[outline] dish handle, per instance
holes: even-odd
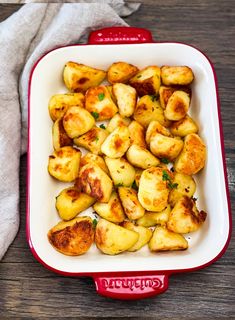
[[[97,292],[101,295],[107,297],[124,300],[134,300],[151,297],[162,293],[167,290],[168,286],[168,275],[152,274],[148,274],[143,272],[142,274],[133,275],[126,275],[116,276],[118,275],[110,276],[93,276],[95,283]]]
[[[151,32],[148,30],[143,28],[127,27],[107,27],[109,28],[104,28],[96,30],[91,32],[88,39],[88,44],[122,44],[143,43],[150,43],[154,42],[152,36]]]

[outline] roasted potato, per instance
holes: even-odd
[[[168,137],[158,133],[156,133],[151,135],[150,144],[150,149],[152,153],[156,156],[160,158],[166,158],[171,161],[175,159],[179,154],[182,149],[184,144],[182,140],[177,138]]]
[[[169,120],[176,121],[183,119],[187,113],[189,108],[190,102],[190,98],[188,94],[186,92],[182,91],[175,91],[171,96],[168,101],[165,109],[164,112],[165,117]]]
[[[182,151],[179,155],[174,164],[174,168],[178,173],[182,173],[187,175],[191,175],[195,174],[201,170],[205,165],[206,155],[206,147],[204,143],[200,137],[196,134],[190,134],[185,137],[183,150]]]
[[[70,139],[64,129],[63,124],[63,118],[60,118],[55,121],[52,128],[52,137],[54,150],[57,150],[65,146],[72,146],[73,144],[73,142],[71,138]]]
[[[103,154],[104,154],[110,158],[119,158],[123,156],[129,147],[130,145],[130,134],[128,128],[124,126],[120,126],[122,127],[117,127],[106,139],[101,146],[101,150]]]
[[[106,203],[104,203],[96,202],[93,207],[95,211],[99,214],[99,216],[105,219],[114,223],[118,223],[122,222],[125,218],[125,215],[121,205],[121,203],[116,192],[114,191],[113,191],[108,202]]]
[[[93,163],[88,163],[80,169],[79,176],[75,183],[75,185],[78,189],[96,199],[97,201],[107,203],[109,200],[111,195],[112,189],[113,186],[112,181],[109,177],[97,164]]]
[[[70,138],[75,138],[85,133],[91,129],[94,126],[95,122],[94,118],[91,115],[88,111],[83,108],[76,106],[68,108],[63,118],[63,125],[65,130],[67,134]]]
[[[102,157],[97,155],[90,152],[86,153],[81,159],[80,163],[80,167],[84,166],[89,163],[89,164],[94,163],[98,165],[101,169],[109,175],[109,169],[108,169],[104,160]]]
[[[127,229],[110,222],[104,219],[100,219],[96,227],[95,236],[95,242],[98,248],[104,253],[110,255],[115,255],[127,250],[130,248],[138,241],[139,235],[137,232],[133,231]]]
[[[133,183],[135,178],[135,169],[130,165],[126,159],[122,158],[113,159],[108,157],[105,157],[105,161],[110,173],[110,174],[115,186],[124,186],[128,187],[132,186]]]
[[[141,226],[137,226],[132,223],[133,222],[127,221],[123,221],[125,222],[122,222],[121,226],[129,230],[131,230],[136,232],[139,234],[139,238],[137,242],[130,248],[126,251],[134,252],[137,251],[142,248],[142,247],[148,243],[152,236],[152,231],[149,229]]]
[[[163,109],[165,109],[168,101],[171,96],[175,91],[180,90],[186,92],[189,96],[191,99],[191,91],[190,87],[186,86],[173,86],[175,87],[160,86],[159,92],[159,96],[160,104]]]
[[[88,208],[95,203],[95,199],[84,193],[81,193],[77,188],[73,187],[69,187],[61,191],[59,195],[56,198],[56,208],[62,220],[70,220],[74,218],[75,216]]]
[[[136,107],[137,95],[136,90],[132,87],[128,85],[121,83],[115,83],[113,86],[113,92],[115,99],[116,99],[120,115],[124,117],[130,117],[134,113],[135,105]]]
[[[131,64],[124,62],[115,62],[117,63],[113,63],[109,68],[107,74],[107,78],[110,83],[127,83],[129,79],[133,77],[139,70],[137,67]]]
[[[159,133],[165,136],[171,136],[171,135],[168,129],[161,125],[158,121],[154,120],[155,121],[151,121],[148,126],[146,132],[146,137],[145,137],[147,145],[149,146],[150,144],[151,136],[157,133]]]
[[[144,148],[134,144],[135,145],[131,145],[126,154],[126,156],[129,162],[134,166],[144,169],[146,169],[153,166],[157,166],[160,162],[150,151]]]
[[[171,212],[169,216],[169,219],[167,223],[167,228],[172,231],[178,233],[187,233],[197,231],[206,219],[206,212],[202,211],[199,212],[196,206],[196,204],[194,200],[186,196],[182,196],[175,205]]]
[[[191,69],[192,68],[190,68],[186,66],[165,66],[161,67],[161,79],[163,84],[166,85],[189,85],[194,79],[194,75]]]
[[[76,256],[81,255],[87,252],[91,246],[94,240],[94,230],[92,224],[92,218],[83,216],[85,217],[79,217],[72,220],[66,222],[64,221],[59,222],[56,226],[49,230],[48,235],[48,239],[52,246],[58,251],[66,255],[72,256]]]
[[[117,127],[124,126],[128,126],[131,122],[131,120],[129,118],[123,117],[118,113],[116,114],[115,114],[109,122],[107,127],[106,130],[110,133],[114,131]]]
[[[161,81],[160,72],[161,72],[159,67],[155,66],[148,66],[140,71],[132,78],[131,78],[129,82],[131,86],[133,86],[136,90],[139,96],[150,95],[154,95],[158,93],[160,87]]]
[[[93,154],[100,155],[102,154],[101,150],[101,146],[109,134],[106,130],[95,126],[92,128],[87,132],[81,136],[77,138],[74,139],[74,144],[80,147],[83,147],[93,153]]]
[[[137,168],[135,168],[135,183],[137,187],[139,187],[139,183],[141,175],[143,171],[143,169]]]
[[[187,114],[184,118],[178,121],[173,122],[170,127],[170,129],[171,133],[175,136],[184,137],[189,134],[198,132],[198,127],[194,120],[190,117]]]
[[[140,180],[138,194],[138,198],[141,204],[145,209],[149,211],[160,212],[166,208],[168,203],[168,199],[169,191],[167,182],[164,178],[164,173],[170,177],[172,175],[169,170],[165,170],[159,167],[152,167],[143,171]]]
[[[112,99],[110,94],[109,91],[106,86],[99,86],[97,87],[91,88],[86,92],[85,99],[85,107],[94,117],[98,121],[110,119],[118,112],[118,109],[116,105]]]
[[[134,144],[144,148],[146,148],[145,137],[145,132],[144,127],[137,122],[138,121],[132,121],[128,127],[130,134],[130,139],[131,144]]]
[[[64,68],[63,73],[63,79],[66,86],[70,91],[75,92],[84,92],[88,89],[92,87],[98,86],[105,78],[106,76],[106,72],[102,70],[94,68],[91,67],[86,65],[73,62],[67,62]]]
[[[65,182],[71,182],[75,180],[78,176],[79,172],[81,153],[81,151],[70,146],[66,146],[57,150],[51,155],[49,156],[48,169],[49,174],[58,180]]]
[[[167,206],[163,211],[159,212],[146,212],[144,216],[137,220],[137,225],[145,227],[151,227],[156,225],[160,225],[165,226],[169,218],[169,215],[171,211],[171,209],[170,205],[167,205]]]
[[[163,251],[184,250],[188,248],[188,243],[186,239],[180,234],[178,234],[168,230],[166,227],[161,226],[157,226],[149,243],[149,249],[154,252]]]
[[[196,190],[196,184],[193,178],[193,177],[179,173],[175,173],[172,182],[178,186],[170,191],[169,198],[170,199],[168,199],[171,206],[173,207],[179,199],[183,196],[187,196],[190,198],[192,197]]]
[[[151,121],[155,120],[159,121],[161,125],[167,127],[170,125],[170,121],[166,119],[164,115],[164,111],[161,107],[159,101],[156,100],[156,96],[145,95],[138,100],[134,113],[134,119],[139,123],[146,128],[149,124]]]
[[[145,210],[140,203],[137,196],[137,191],[131,188],[123,187],[119,187],[118,189],[118,193],[123,207],[125,212],[125,213],[130,220],[134,220],[138,219],[144,215],[145,214]]]

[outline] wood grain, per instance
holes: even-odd
[[[170,319],[235,318],[235,300],[234,296],[235,276],[235,242],[233,237],[228,249],[222,258],[208,268],[195,272],[171,276],[169,290],[164,294],[151,299],[128,302],[111,300],[97,295],[93,281],[89,278],[76,278],[62,277],[47,270],[33,258],[25,239],[26,163],[26,155],[21,158],[21,172],[20,179],[21,201],[20,205],[21,223],[18,235],[0,265],[0,318],[12,317],[21,318],[39,318],[94,317],[152,317],[156,319]],[[156,41],[175,41],[186,42],[199,48],[207,54],[214,63],[218,78],[224,134],[225,147],[232,207],[233,213],[235,208],[235,110],[234,106],[235,96],[235,43],[234,39],[235,31],[235,2],[228,0],[224,1],[210,0],[206,1],[168,0],[149,0],[144,2],[138,12],[125,19],[131,26],[144,27],[150,29]],[[19,9],[19,5],[7,4],[0,4],[0,20],[7,18],[10,14]]]

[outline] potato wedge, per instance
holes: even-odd
[[[104,87],[106,87],[110,95],[110,96],[115,104],[117,103],[116,99],[113,93],[113,86],[111,85],[107,85]]]
[[[142,247],[148,243],[152,236],[152,231],[149,229],[141,226],[137,226],[132,223],[129,221],[126,221],[122,222],[121,226],[129,230],[137,232],[139,234],[139,238],[137,242],[130,248],[126,251],[134,252],[137,251],[142,248]]]
[[[165,66],[161,67],[161,79],[163,84],[166,85],[189,85],[194,79],[194,75],[191,69],[192,68],[190,68],[186,66]]]
[[[131,166],[126,159],[122,158],[113,159],[108,157],[105,157],[105,162],[109,170],[112,179],[116,187],[120,186],[124,186],[128,187],[132,186],[133,183],[135,178],[135,170],[133,166]]]
[[[71,182],[75,180],[78,176],[79,172],[81,153],[81,151],[70,146],[66,146],[57,150],[51,155],[49,157],[48,167],[48,171],[50,175],[58,180],[65,182]]]
[[[77,106],[84,107],[85,99],[84,95],[81,93],[67,93],[65,94],[57,94],[51,97],[48,107],[50,116],[53,121],[55,121],[63,116],[69,107],[73,106]]]
[[[106,86],[99,86],[97,87],[91,88],[86,92],[85,99],[85,109],[91,113],[94,117],[96,120],[100,121],[110,119],[118,112],[118,109],[116,105],[112,99],[110,94],[109,91]]]
[[[182,91],[175,91],[171,96],[168,101],[166,107],[164,111],[164,116],[165,114],[166,119],[176,121],[183,119],[186,115],[188,111],[190,103],[190,98],[188,94],[186,92]]]
[[[139,236],[138,232],[132,231],[117,225],[104,219],[100,219],[96,227],[95,236],[95,242],[99,250],[106,254],[111,255],[115,255],[125,251],[132,247],[138,240]]]
[[[189,96],[191,100],[191,98],[192,93],[190,87],[186,86],[176,86],[172,87],[166,86],[160,86],[159,92],[159,96],[160,104],[163,109],[165,109],[168,101],[171,96],[175,91],[180,90],[186,92]]]
[[[96,199],[97,201],[107,203],[109,200],[111,195],[112,189],[113,186],[112,181],[106,173],[96,164],[92,163],[88,163],[80,169],[79,176],[75,183],[75,185],[78,189]]]
[[[92,218],[83,216],[85,217],[79,217],[72,220],[66,222],[64,221],[59,222],[56,226],[49,230],[48,235],[48,239],[52,246],[58,251],[66,255],[72,256],[76,256],[81,255],[87,252],[91,246],[94,240],[94,230],[92,224]]]
[[[124,62],[114,62],[109,68],[107,74],[107,78],[110,83],[127,83],[129,79],[133,77],[139,70],[137,67],[131,64]]]
[[[105,78],[106,76],[106,72],[102,70],[91,67],[86,65],[73,62],[69,61],[71,62],[67,62],[64,68],[63,73],[63,79],[66,86],[70,91],[75,92],[84,92],[88,89],[92,87],[98,86]]]
[[[184,118],[178,121],[173,122],[170,127],[170,129],[171,133],[175,136],[184,137],[189,134],[198,132],[198,127],[194,120],[190,117],[187,114]]]
[[[150,141],[153,134],[159,133],[165,136],[171,136],[171,135],[168,129],[161,125],[158,121],[154,120],[155,121],[151,121],[148,126],[146,132],[146,137],[145,137],[147,145],[149,146],[150,145]]]
[[[107,131],[107,130],[94,126],[87,132],[79,137],[74,139],[74,144],[80,147],[83,147],[93,153],[93,154],[100,155],[102,154],[101,150],[101,146],[109,134]]]
[[[121,203],[117,194],[115,191],[113,191],[108,202],[106,203],[104,203],[96,202],[93,207],[95,211],[99,214],[100,217],[105,219],[114,223],[119,223],[125,220],[125,215],[121,205]]]
[[[157,166],[160,162],[150,151],[144,148],[134,144],[135,145],[131,145],[126,154],[126,156],[129,162],[134,166],[144,169],[146,169],[150,167]]]
[[[166,227],[161,226],[157,226],[149,243],[149,249],[154,252],[165,251],[184,250],[188,248],[188,243],[186,239],[180,234],[178,234],[168,230]]]
[[[161,81],[160,72],[161,74],[160,68],[157,66],[149,66],[141,70],[132,78],[131,78],[129,82],[131,86],[133,86],[136,90],[139,96],[150,95],[154,95],[158,93],[160,87]]]
[[[71,138],[70,139],[64,129],[63,124],[63,118],[60,118],[55,121],[52,128],[52,137],[54,150],[57,150],[65,146],[72,146],[73,144],[73,142]]]
[[[119,158],[123,156],[129,147],[130,145],[130,134],[128,128],[124,126],[115,129],[106,139],[101,146],[101,150],[103,154],[104,154],[110,158]]]
[[[137,187],[139,187],[139,183],[141,175],[143,171],[143,169],[137,168],[135,168],[135,183]]]
[[[145,137],[145,131],[143,126],[141,125],[136,121],[132,121],[128,127],[130,134],[130,140],[131,144],[134,144],[144,148],[146,148]]]
[[[137,191],[131,188],[123,187],[119,187],[118,189],[118,193],[125,213],[130,220],[135,220],[140,218],[141,217],[145,214],[145,210],[140,203],[137,196]]]
[[[130,117],[134,113],[135,105],[136,107],[137,95],[136,90],[132,87],[128,85],[121,83],[115,83],[113,86],[113,93],[118,105],[119,112],[122,117]]]
[[[199,212],[196,206],[196,204],[194,200],[186,196],[182,196],[175,205],[171,212],[169,216],[169,219],[167,223],[167,228],[172,231],[178,233],[186,233],[193,232],[198,230],[205,220],[207,215],[206,212],[202,211]]]
[[[73,187],[69,187],[61,191],[59,195],[56,198],[56,208],[61,219],[66,220],[70,220],[74,218],[75,216],[88,208],[95,203],[95,199],[84,193],[81,193],[77,188]]]
[[[138,197],[139,201],[144,208],[149,211],[160,212],[166,208],[168,203],[168,199],[169,191],[167,183],[164,179],[164,172],[167,172],[168,175],[171,176],[171,172],[169,170],[165,170],[159,167],[152,167],[143,171],[141,176],[140,181],[138,193]]]
[[[167,205],[167,206],[163,211],[159,212],[146,212],[145,215],[136,221],[137,225],[145,227],[151,227],[156,225],[160,225],[165,226],[169,218],[170,212],[171,212],[171,208],[170,205]]]
[[[185,137],[183,150],[182,151],[179,155],[175,162],[174,166],[175,170],[179,173],[182,173],[187,175],[191,175],[195,174],[201,170],[205,165],[206,157],[206,147],[202,139],[196,134],[190,134]]]
[[[63,125],[65,130],[67,134],[70,138],[75,138],[85,133],[91,129],[94,126],[95,122],[94,118],[91,115],[88,111],[83,108],[76,106],[68,108],[63,118]]]
[[[97,155],[90,152],[89,152],[86,154],[81,158],[80,167],[82,167],[89,163],[89,164],[94,163],[98,165],[103,171],[109,175],[109,170],[103,158],[102,157]]]
[[[150,149],[152,153],[156,156],[160,158],[166,158],[171,161],[175,159],[178,156],[182,149],[184,144],[182,140],[177,138],[168,137],[158,133],[156,133],[151,135],[150,144]]]
[[[110,133],[114,131],[117,127],[124,126],[128,126],[131,122],[131,120],[129,118],[123,117],[118,113],[116,114],[115,114],[109,122],[107,127],[106,130]]]

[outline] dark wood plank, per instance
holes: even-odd
[[[47,270],[35,261],[27,245],[25,235],[26,156],[21,158],[21,174],[20,178],[21,200],[20,208],[21,216],[21,225],[18,235],[0,265],[0,318],[9,317],[47,318],[52,317],[89,317],[93,316],[102,317],[118,316],[123,317],[152,317],[161,319],[208,318],[235,318],[235,300],[234,296],[235,274],[234,258],[235,254],[235,239],[231,240],[230,245],[223,257],[211,266],[199,271],[186,274],[171,275],[169,290],[164,294],[155,298],[129,302],[112,300],[101,297],[96,294],[93,282],[90,278],[70,278],[62,277]],[[206,53],[214,63],[218,77],[225,142],[225,147],[232,207],[235,213],[235,111],[234,107],[235,95],[234,85],[235,81],[235,44],[234,40],[235,28],[235,3],[228,0],[219,2],[215,0],[205,1],[170,0],[149,0],[144,2],[138,12],[125,19],[131,25],[150,29],[154,36],[155,40],[162,41],[168,40],[184,42],[194,45]],[[4,19],[19,8],[19,5],[2,5],[0,7],[0,20]]]

